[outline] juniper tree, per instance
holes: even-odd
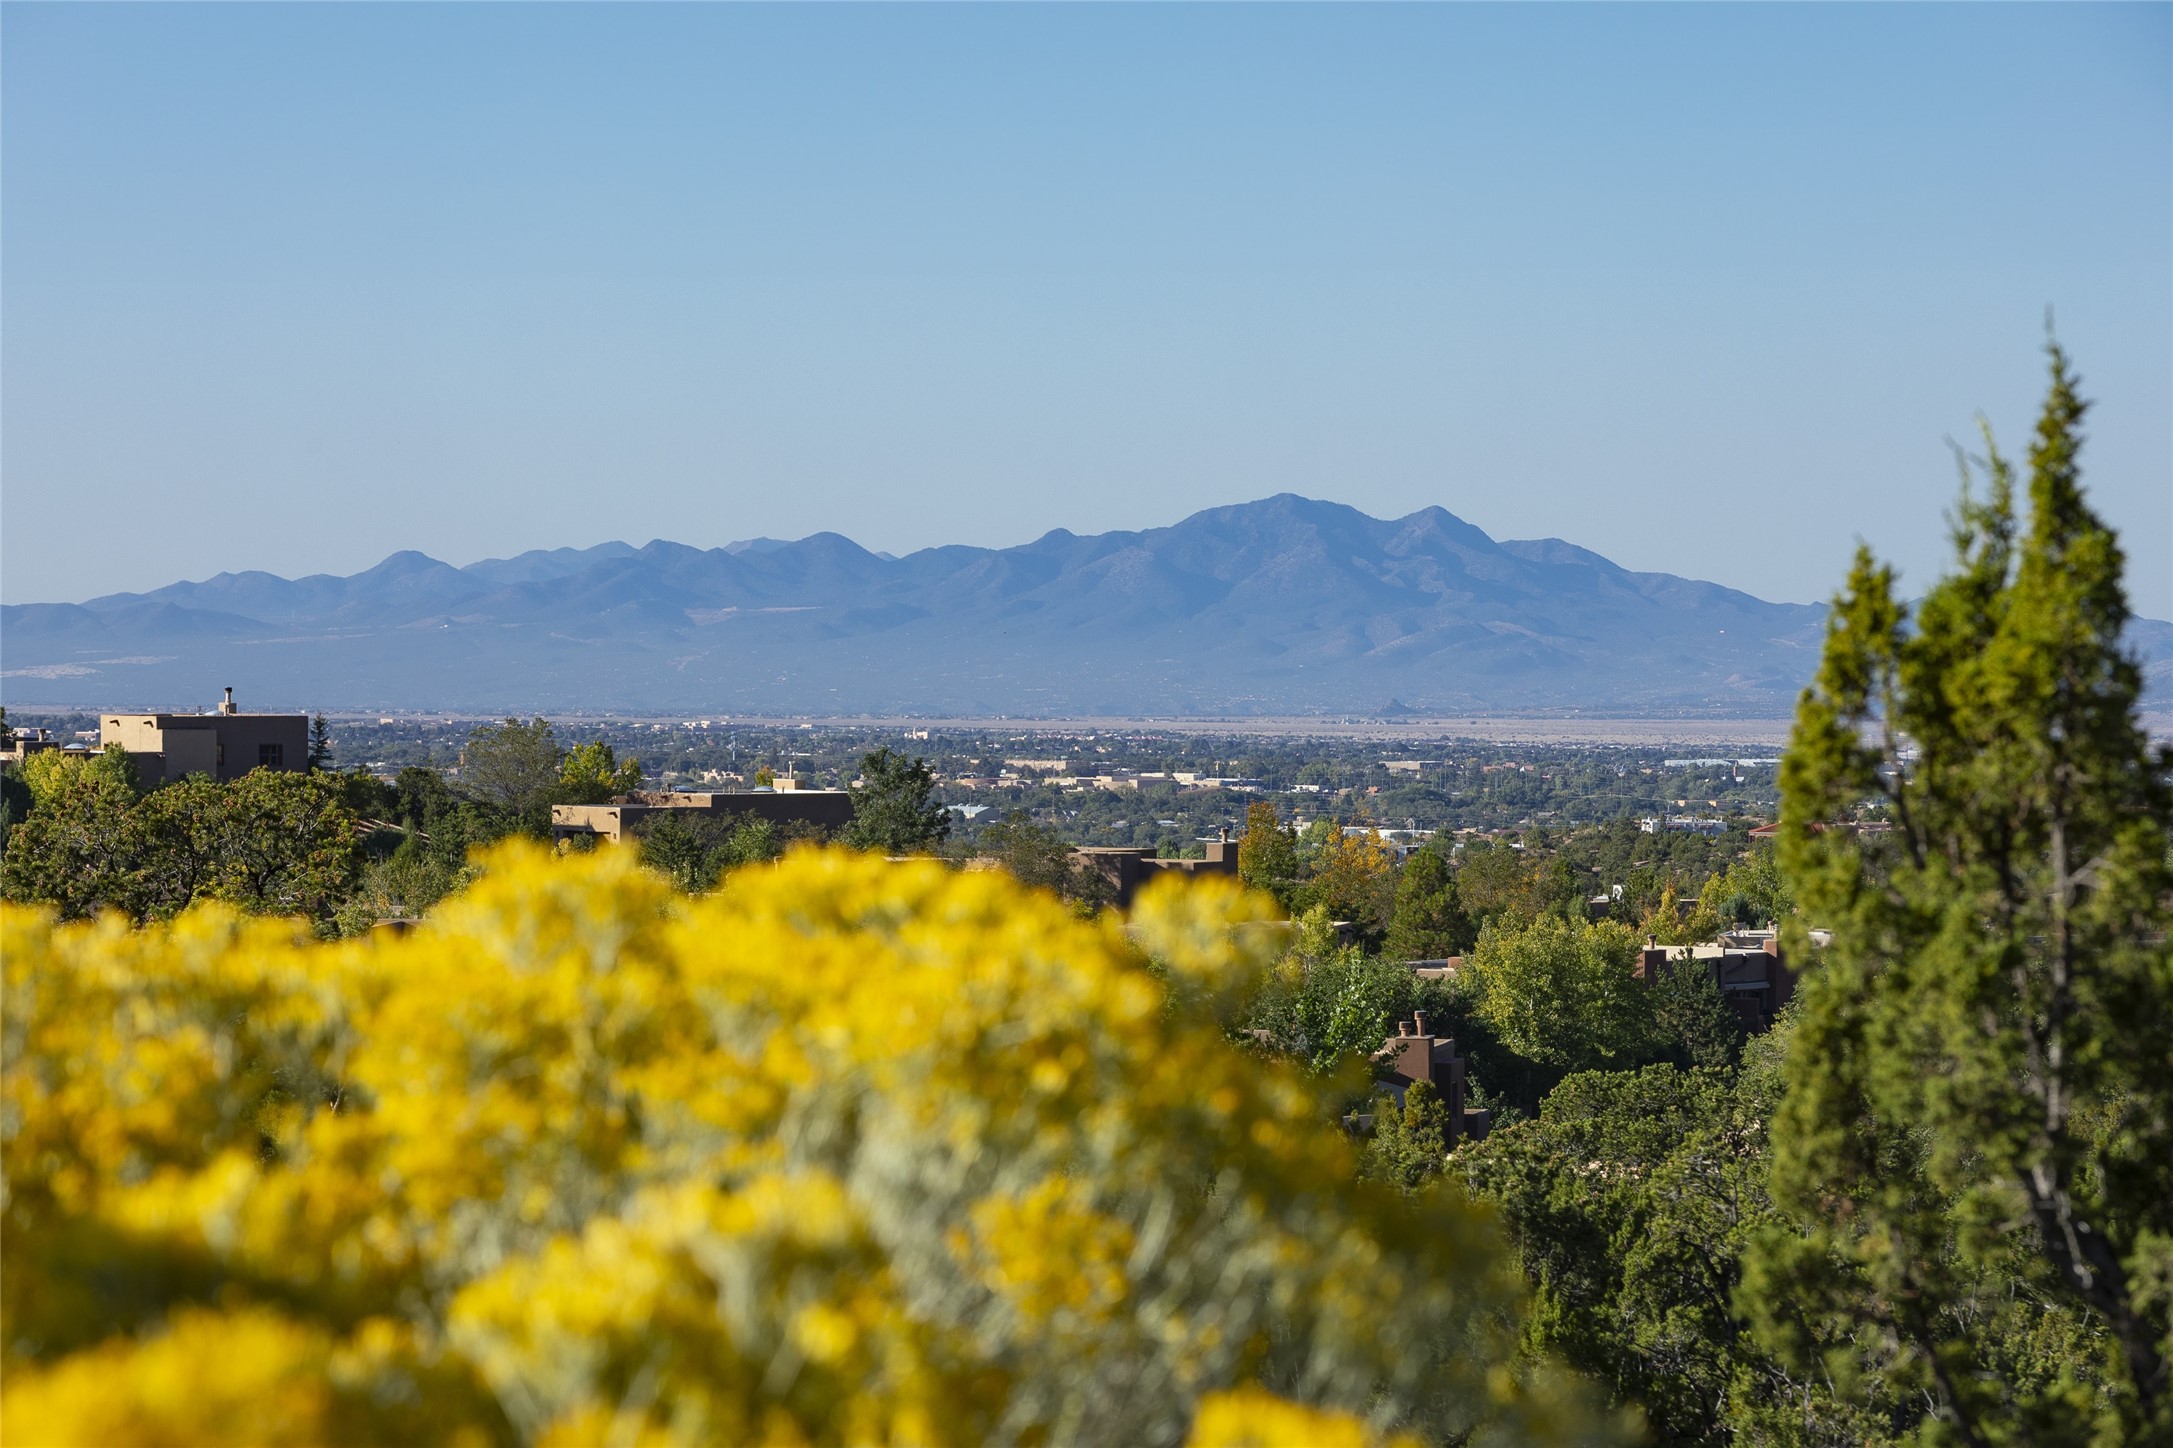
[[[2085,503],[2077,462],[2086,407],[2064,354],[2050,346],[2050,387],[2027,459],[2027,518],[2018,511],[2019,470],[1992,445],[1965,478],[1953,525],[1955,568],[1912,609],[1897,597],[1895,573],[1862,549],[1831,617],[1820,669],[1802,701],[1784,770],[1781,860],[1800,901],[1791,948],[1806,950],[1805,923],[1831,929],[1834,939],[1805,977],[1784,1102],[1773,1124],[1774,1193],[1795,1229],[1768,1235],[1751,1259],[1745,1299],[1767,1341],[1809,1373],[1856,1385],[1863,1400],[1927,1402],[1933,1440],[1972,1442],[2162,1442],[2173,1436],[2167,1313],[2173,1289],[2173,960],[2168,951],[2173,754],[2154,750],[2138,721],[2139,669],[2120,644],[2129,615],[2116,536]],[[1890,832],[1849,828],[1860,813],[1890,822]]]
[[[1412,855],[1404,864],[1398,876],[1385,950],[1388,955],[1402,960],[1439,958],[1462,953],[1473,944],[1477,933],[1461,901],[1453,868],[1443,852],[1430,844]]]
[[[860,765],[863,784],[853,796],[854,817],[845,830],[845,841],[858,848],[900,855],[932,851],[949,837],[952,817],[946,806],[935,800],[935,779],[925,759],[907,756],[884,747],[865,755]]]

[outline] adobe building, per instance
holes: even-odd
[[[258,768],[297,773],[308,769],[309,719],[306,714],[241,713],[235,705],[231,686],[215,712],[204,714],[111,714],[100,716],[100,748],[120,746],[129,752],[145,789],[200,773],[220,782],[235,780]]]
[[[593,837],[619,843],[644,820],[668,814],[693,819],[755,818],[779,825],[804,823],[835,832],[853,819],[852,794],[846,790],[803,790],[788,784],[786,788],[727,792],[636,791],[601,805],[553,805],[552,834],[554,840]]]
[[[68,748],[61,739],[45,728],[35,727],[16,727],[11,730],[8,743],[0,749],[0,765],[21,765],[30,755],[50,751],[64,751]]]
[[[1101,871],[1113,886],[1116,907],[1128,908],[1142,884],[1164,872],[1175,872],[1188,875],[1211,874],[1236,875],[1238,866],[1238,843],[1228,839],[1226,830],[1222,840],[1206,842],[1204,859],[1159,858],[1150,847],[1075,847],[1074,854]]]
[[[1397,1023],[1397,1035],[1388,1038],[1372,1058],[1378,1080],[1382,1075],[1399,1104],[1410,1085],[1421,1080],[1431,1084],[1446,1107],[1450,1148],[1465,1140],[1483,1139],[1490,1123],[1490,1111],[1469,1109],[1466,1104],[1466,1063],[1458,1053],[1454,1039],[1431,1034],[1426,1014],[1421,1011]]]
[[[1797,974],[1784,961],[1776,931],[1729,932],[1712,944],[1688,946],[1660,946],[1649,937],[1633,974],[1649,988],[1665,969],[1705,970],[1750,1032],[1765,1031],[1794,994]]]

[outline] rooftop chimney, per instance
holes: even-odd
[[[1412,1033],[1412,1022],[1399,1020],[1397,1024],[1397,1033],[1399,1037],[1409,1037]]]
[[[226,715],[232,715],[238,712],[233,700],[233,686],[226,686],[224,690],[224,698],[218,707],[220,713]]]
[[[1428,1034],[1425,1012],[1414,1012],[1413,1021],[1413,1034],[1427,1038]]]

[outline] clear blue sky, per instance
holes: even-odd
[[[1164,524],[1198,508],[1292,489],[1391,515],[1438,503],[1500,537],[1561,536],[1618,559],[1799,601],[1829,594],[1860,535],[1923,582],[1939,564],[1954,476],[1944,438],[1967,438],[1981,409],[2019,450],[2039,391],[2046,305],[2099,402],[2087,464],[2099,506],[2126,532],[2139,607],[2173,617],[2173,7],[2149,5],[1327,7],[9,6],[4,31],[3,593],[9,601],[72,599],[235,569],[351,572],[407,546],[459,563],[537,546],[838,531],[887,550]]]

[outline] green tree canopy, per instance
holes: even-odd
[[[863,756],[860,767],[863,783],[853,797],[854,816],[844,832],[845,842],[861,849],[899,855],[930,852],[949,837],[952,820],[950,811],[934,799],[936,781],[925,759],[906,756],[885,747]]]
[[[590,805],[605,803],[642,786],[643,772],[638,760],[618,761],[611,744],[598,740],[576,746],[566,752],[560,764],[558,783],[551,796],[551,803]]]
[[[144,794],[137,768],[126,748],[114,744],[100,753],[84,754],[58,750],[44,750],[28,755],[22,765],[22,778],[32,798],[33,808],[41,808],[84,787],[125,805]]]
[[[1393,909],[1383,953],[1399,960],[1438,959],[1460,954],[1474,944],[1477,932],[1463,906],[1455,872],[1445,854],[1433,842],[1406,859],[1396,881]]]
[[[983,829],[976,844],[981,855],[996,861],[1018,881],[1033,887],[1051,890],[1089,913],[1112,901],[1115,889],[1107,873],[1081,858],[1058,829],[1034,823],[1023,811],[1014,811],[1002,820]]]
[[[1298,920],[1294,942],[1253,1003],[1244,1025],[1253,1038],[1274,1052],[1302,1060],[1317,1074],[1345,1069],[1380,1048],[1399,1018],[1430,1001],[1411,970],[1399,963],[1365,953],[1355,945],[1343,945],[1325,906],[1316,906]]]
[[[1478,1012],[1506,1046],[1533,1061],[1571,1071],[1626,1066],[1645,1058],[1654,1041],[1652,1003],[1646,987],[1633,974],[1639,951],[1638,938],[1617,922],[1589,923],[1545,915],[1527,924],[1488,924],[1464,968],[1479,993]]]
[[[1248,806],[1244,831],[1239,840],[1239,877],[1246,884],[1274,896],[1287,912],[1292,906],[1299,877],[1296,833],[1282,822],[1274,804],[1257,800]]]
[[[1524,850],[1503,842],[1474,840],[1465,845],[1458,883],[1461,902],[1475,921],[1530,921],[1550,913],[1569,918],[1582,918],[1584,889],[1569,862],[1538,850]]]
[[[1376,1097],[1373,1109],[1373,1129],[1362,1154],[1361,1176],[1413,1192],[1439,1175],[1448,1157],[1450,1130],[1449,1107],[1431,1082],[1422,1080],[1409,1083],[1400,1102],[1385,1092]]]
[[[561,784],[562,754],[552,723],[538,716],[525,723],[510,717],[499,723],[478,726],[471,734],[462,752],[458,778],[461,793],[516,822],[520,829],[539,836],[549,830],[551,802]]]
[[[1710,910],[1723,928],[1759,928],[1777,925],[1795,912],[1793,893],[1779,865],[1776,849],[1771,844],[1760,842],[1745,857],[1731,862],[1722,872],[1707,880],[1700,890],[1700,907]]]
[[[1833,942],[1802,982],[1801,1017],[1774,1132],[1776,1196],[1795,1224],[1761,1242],[1753,1304],[1769,1341],[1800,1364],[1822,1357],[1895,1396],[1928,1399],[1951,1440],[1977,1443],[2164,1442],[2173,1437],[2168,1311],[2173,1299],[2173,883],[2168,864],[2173,758],[2151,746],[2136,714],[2141,675],[2120,641],[2129,617],[2116,538],[2084,502],[2077,462],[2085,407],[2063,354],[2052,347],[2050,387],[2028,458],[2027,521],[2017,515],[2017,470],[1987,441],[1985,495],[1965,490],[1954,520],[1955,565],[1913,611],[1897,597],[1893,572],[1862,550],[1831,617],[1821,668],[1803,699],[1783,773],[1782,860],[1808,919],[1833,931]],[[1869,803],[1893,823],[1890,833],[1864,834],[1845,826]]]
[[[775,824],[748,813],[708,819],[686,817],[682,811],[667,811],[642,826],[638,838],[643,863],[665,875],[682,891],[696,894],[712,888],[726,871],[743,865],[774,860],[783,853],[784,842]]]
[[[1776,1219],[1767,1188],[1766,1121],[1777,1097],[1781,1034],[1754,1042],[1742,1073],[1655,1067],[1570,1075],[1548,1095],[1537,1118],[1512,1123],[1456,1155],[1455,1167],[1474,1190],[1498,1206],[1534,1294],[1525,1332],[1532,1348],[1559,1355],[1611,1387],[1618,1401],[1640,1404],[1661,1444],[1787,1443],[1840,1445],[1879,1441],[1882,1428],[1911,1422],[1907,1404],[1886,1403],[1873,1413],[1838,1401],[1825,1380],[1792,1378],[1751,1342],[1732,1303],[1742,1281],[1741,1254],[1754,1232]]]
[[[171,916],[200,899],[223,899],[256,913],[298,914],[329,922],[361,870],[356,816],[347,808],[343,784],[334,776],[259,770],[224,784],[196,774],[136,799],[98,769],[80,766],[58,771],[59,786],[12,835],[0,875],[0,887],[10,899],[51,903],[65,919],[111,908],[143,920]]]

